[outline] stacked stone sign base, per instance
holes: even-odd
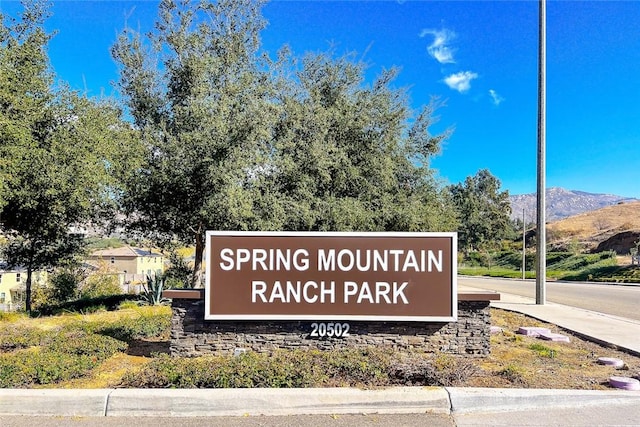
[[[314,349],[327,350],[349,348],[384,347],[402,351],[420,351],[430,353],[438,352],[451,354],[473,356],[487,356],[490,352],[490,318],[489,301],[499,299],[499,294],[489,293],[474,293],[458,294],[458,320],[454,322],[417,322],[341,321],[335,323],[348,323],[349,331],[347,336],[339,338],[316,338],[311,336],[313,321],[204,321],[205,306],[203,290],[186,291],[166,291],[164,295],[172,299],[172,324],[170,349],[172,356],[195,357],[206,355],[229,355],[242,351],[271,352],[278,349]]]

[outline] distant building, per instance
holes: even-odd
[[[119,282],[122,287],[124,292],[131,293],[138,293],[142,284],[146,282],[147,275],[153,277],[164,272],[165,268],[165,260],[164,255],[147,250],[128,246],[117,248],[94,251],[87,259],[86,262],[97,270],[102,266],[106,267],[109,272],[118,275]]]
[[[13,311],[24,308],[26,289],[27,269],[20,267],[8,268],[5,262],[0,261],[0,311]],[[46,271],[34,271],[32,274],[32,286],[44,285],[47,280],[47,275]]]

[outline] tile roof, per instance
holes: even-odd
[[[107,249],[95,251],[90,256],[97,257],[116,257],[120,256],[135,257],[145,256],[150,257],[162,257],[162,255],[158,253],[152,252],[148,250],[129,246],[122,246],[124,247]]]
[[[9,267],[7,263],[5,261],[1,260],[0,261],[0,272],[8,273],[13,272],[26,272],[26,268],[22,266],[17,266]]]

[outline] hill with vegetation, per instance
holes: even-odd
[[[640,265],[632,265],[631,252],[640,248],[640,200],[627,203],[620,203],[548,223],[547,228],[547,272],[548,278],[571,280],[611,282],[640,282]],[[513,240],[503,240],[500,248],[492,250],[480,250],[466,255],[461,258],[459,269],[461,274],[522,278],[522,233],[520,237]],[[536,229],[532,228],[526,232],[525,277],[535,278]]]
[[[613,250],[619,255],[624,256],[629,254],[629,250],[634,246],[634,242],[640,239],[640,201],[621,203],[576,215],[549,223],[547,227],[548,241],[552,247],[568,249],[573,246],[585,251],[596,252],[607,250]]]

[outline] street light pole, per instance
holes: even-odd
[[[539,0],[539,22],[538,77],[538,139],[537,162],[537,228],[536,251],[536,304],[540,305],[544,305],[546,301],[546,231],[545,227],[546,223],[545,215],[546,203],[545,199],[546,181],[546,166],[545,162],[546,158],[546,108],[546,0]]]
[[[526,220],[525,213],[525,208],[523,208],[523,216],[522,220],[523,238],[522,245],[523,243],[522,250],[522,280],[525,280],[526,276],[525,274],[526,270],[526,231],[525,218]]]

